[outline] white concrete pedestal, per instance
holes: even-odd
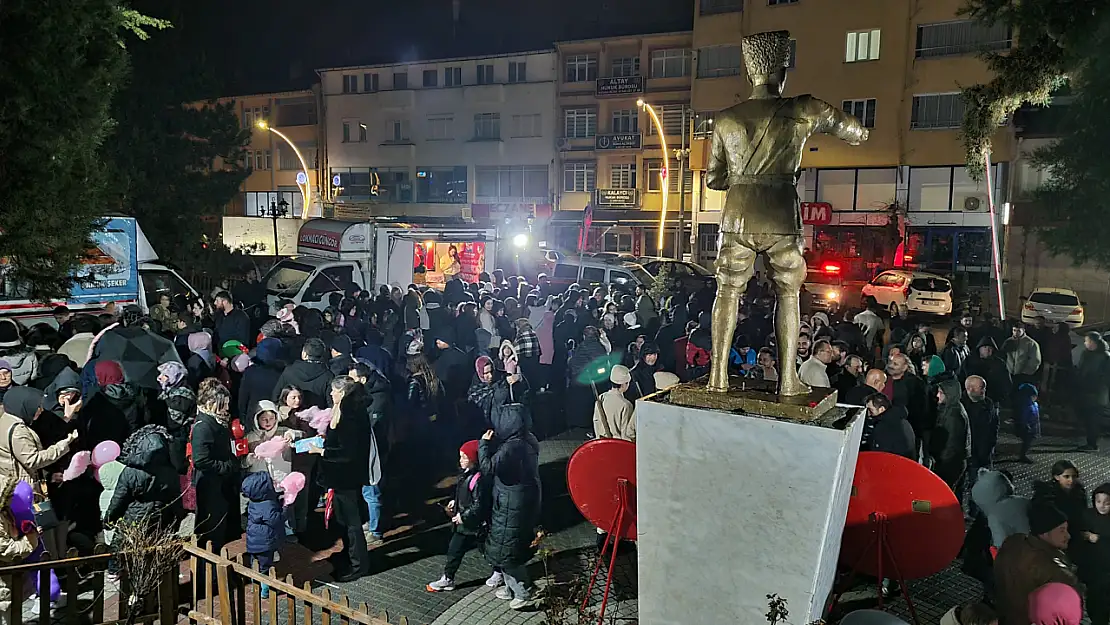
[[[639,625],[727,625],[765,622],[768,593],[787,599],[791,623],[804,624],[821,617],[832,586],[863,427],[862,409],[838,429],[828,419],[807,423],[738,415],[641,400],[637,404],[637,490]],[[843,416],[846,409],[838,407],[832,414]]]

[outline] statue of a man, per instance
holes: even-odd
[[[803,256],[803,233],[796,179],[806,141],[815,133],[831,134],[855,146],[868,138],[868,132],[856,118],[811,95],[782,98],[790,52],[790,38],[787,30],[753,34],[742,39],[742,53],[753,92],[749,99],[719,113],[715,118],[706,184],[711,189],[727,191],[721,220],[717,269],[718,292],[712,311],[712,353],[709,390],[728,391],[728,358],[737,321],[739,299],[752,273],[757,254],[765,254],[777,296],[775,323],[779,362],[779,395],[805,395],[811,390],[797,376],[795,364],[800,323],[799,292],[808,271]]]

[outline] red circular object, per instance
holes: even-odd
[[[964,539],[964,521],[963,512],[954,494],[942,480],[924,466],[900,456],[883,452],[861,452],[858,458],[840,554],[840,564],[849,567],[858,564],[858,571],[873,576],[878,576],[877,529],[871,518],[873,514],[888,521],[886,533],[890,551],[884,548],[883,577],[896,577],[895,561],[902,577],[907,580],[927,577],[944,569],[957,557]]]
[[[610,530],[619,508],[621,487],[620,482],[625,479],[627,497],[623,528],[616,533],[621,540],[636,540],[635,463],[636,444],[624,440],[607,438],[588,441],[578,448],[570,457],[567,468],[567,481],[571,499],[584,517],[603,530]]]

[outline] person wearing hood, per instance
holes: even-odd
[[[1014,410],[1013,419],[1016,434],[1021,441],[1018,461],[1025,464],[1031,464],[1035,462],[1027,456],[1035,439],[1040,436],[1040,409],[1038,401],[1038,389],[1030,383],[1021,383],[1015,391],[1012,398]]]
[[[170,435],[166,428],[156,425],[146,425],[135,431],[125,442],[121,449],[119,460],[125,467],[119,475],[111,501],[105,513],[104,523],[111,525],[120,521],[137,526],[144,526],[149,523],[151,528],[171,529],[179,516],[177,508],[181,493],[179,477],[170,457]]]
[[[167,423],[166,428],[169,435],[169,454],[171,462],[179,476],[186,476],[188,467],[186,452],[189,435],[197,416],[197,403],[196,394],[188,384],[188,372],[180,362],[168,362],[159,365],[157,381],[161,390],[157,398],[166,404]]]
[[[249,559],[258,563],[258,570],[264,574],[268,573],[273,565],[275,555],[284,541],[285,537],[283,508],[274,484],[276,479],[266,471],[249,473],[243,480],[241,490],[242,494],[248,501],[246,509],[247,525],[245,535],[245,547]],[[269,586],[264,584],[260,587],[260,596],[265,599],[269,594]]]
[[[1080,585],[1074,566],[1066,553],[1070,537],[1067,517],[1052,504],[1035,504],[1029,509],[1029,534],[1014,534],[1007,538],[999,550],[994,563],[995,584],[997,596],[996,603],[1000,617],[1000,625],[1026,625],[1032,623],[1029,608],[1030,594],[1048,583],[1062,583],[1077,589]]]
[[[330,347],[330,353],[331,357],[328,363],[328,368],[334,376],[345,375],[353,362],[352,355],[352,341],[350,337],[344,334],[338,334],[332,339]]]
[[[985,334],[976,345],[976,353],[969,356],[965,363],[965,372],[968,376],[975,375],[986,380],[987,396],[998,406],[1008,405],[1011,400],[1012,388],[1012,380],[1004,360],[997,355],[998,349],[997,345],[992,337]]]
[[[906,410],[898,406],[893,406],[889,399],[880,392],[873,392],[864,401],[867,413],[860,449],[864,451],[879,451],[898,455],[916,462],[917,458],[915,439],[912,428],[908,423]]]
[[[99,390],[88,399],[87,404],[81,412],[81,421],[86,433],[86,445],[91,449],[101,442],[111,440],[122,446],[130,434],[148,422],[145,398],[134,383],[126,381],[124,371],[118,361],[98,361],[94,366],[94,373]]]
[[[1086,444],[1079,449],[1082,451],[1097,451],[1099,447],[1099,439],[1105,419],[1110,410],[1110,352],[1105,341],[1097,331],[1087,332],[1084,338],[1084,348],[1079,357],[1074,387],[1076,395],[1075,412],[1085,427]]]
[[[392,370],[393,357],[391,353],[384,348],[385,338],[381,331],[371,328],[367,330],[366,339],[366,345],[358,349],[355,353],[356,360],[369,362],[376,369],[381,372],[386,373]]]
[[[188,382],[190,387],[197,390],[201,381],[213,375],[216,367],[216,361],[212,351],[212,337],[209,333],[201,331],[189,334],[187,340],[188,350],[190,354],[185,363],[188,371]]]
[[[947,371],[951,372],[961,381],[966,377],[965,364],[970,355],[970,350],[967,344],[968,340],[968,331],[961,326],[956,326],[950,331],[948,341],[941,353],[940,357]]]
[[[1029,533],[1029,524],[1030,500],[1015,495],[1012,481],[1003,473],[995,470],[981,469],[971,490],[971,499],[986,518],[990,533],[991,546],[1001,548],[1004,542],[1012,535]]]
[[[1080,577],[1087,585],[1087,605],[1092,625],[1108,625],[1110,621],[1110,483],[1103,483],[1092,492],[1092,507],[1085,510],[1082,519],[1081,541],[1077,543],[1076,554],[1079,566]]]
[[[15,487],[19,480],[0,472],[0,566],[6,567],[21,564],[40,547],[40,533],[35,527],[24,533],[15,521],[11,508]],[[13,598],[10,586],[11,576],[2,576],[0,580],[0,611],[5,617],[5,623]],[[23,603],[23,597],[19,597],[17,602],[18,606]]]
[[[193,472],[192,483],[196,493],[196,524],[194,532],[202,546],[211,541],[213,552],[218,553],[225,544],[238,538],[241,530],[237,504],[240,484],[240,468],[238,459],[234,456],[232,435],[229,428],[230,412],[230,393],[220,382],[210,378],[202,383],[198,396],[198,415],[190,439]]]
[[[934,472],[950,487],[958,500],[963,498],[963,485],[966,475],[967,461],[971,454],[971,440],[967,415],[961,403],[962,392],[959,381],[953,377],[939,382],[937,390],[937,422],[930,439],[930,454],[935,460]]]
[[[16,386],[13,374],[13,367],[8,361],[0,359],[0,405],[2,405],[4,397],[8,390]]]
[[[279,456],[268,459],[259,457],[254,453],[259,445],[276,437],[284,438],[289,445],[302,436],[301,431],[280,424],[278,406],[270,400],[260,400],[258,409],[252,419],[253,428],[245,435],[250,453],[243,459],[243,466],[246,473],[268,472],[278,484],[292,471],[293,448],[287,446]]]
[[[540,518],[542,493],[539,471],[539,443],[529,429],[530,416],[526,405],[515,403],[494,407],[492,418],[492,428],[486,431],[480,439],[478,456],[481,473],[493,479],[492,496],[492,514],[484,552],[487,561],[493,566],[502,570],[506,587],[498,589],[496,596],[504,600],[511,600],[510,609],[523,610],[534,607],[531,584],[526,565],[534,554],[533,542],[535,538],[534,529]]]
[[[325,364],[327,349],[323,341],[317,338],[307,339],[301,353],[301,360],[285,368],[271,392],[271,400],[277,402],[283,389],[288,386],[294,386],[302,391],[302,409],[313,405],[323,410],[329,407],[330,385],[331,381],[335,376]]]
[[[453,400],[465,396],[468,385],[471,380],[470,370],[472,361],[465,351],[459,348],[455,343],[455,336],[453,327],[445,325],[434,339],[431,346],[429,357],[434,358],[432,365],[438,378],[442,382],[444,394],[449,400],[440,407],[447,412],[444,416],[452,418],[456,409]]]
[[[0,359],[7,361],[15,385],[24,385],[39,376],[39,364],[36,354],[24,344],[21,329],[15,321],[10,319],[0,319]]]
[[[655,385],[654,374],[662,369],[659,359],[661,354],[659,348],[655,343],[645,342],[640,349],[636,363],[630,370],[631,381],[624,396],[631,402],[635,402],[639,398],[652,394],[657,390]]]
[[[273,391],[281,376],[283,363],[281,359],[282,347],[281,340],[274,338],[265,338],[260,341],[256,347],[252,366],[248,367],[243,373],[240,381],[238,399],[238,414],[246,416],[256,414],[261,401],[271,399]]]
[[[1073,543],[1079,542],[1083,518],[1089,501],[1085,487],[1080,481],[1079,469],[1069,460],[1062,459],[1055,462],[1051,468],[1051,480],[1047,481],[1037,480],[1033,482],[1033,506],[1050,504],[1063,513],[1074,532]]]

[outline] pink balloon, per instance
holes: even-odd
[[[96,445],[92,453],[92,462],[93,466],[98,468],[109,462],[116,460],[120,454],[120,446],[115,441],[107,440]]]
[[[296,497],[306,484],[306,479],[303,473],[297,472],[291,472],[283,479],[280,485],[283,491],[283,505],[287,506],[292,504]]]
[[[69,465],[63,473],[63,481],[69,481],[74,479],[85,473],[92,461],[92,454],[88,451],[81,451],[74,454]]]
[[[284,437],[276,436],[270,440],[260,443],[254,450],[255,455],[264,459],[271,459],[280,457],[288,446],[288,443]]]

